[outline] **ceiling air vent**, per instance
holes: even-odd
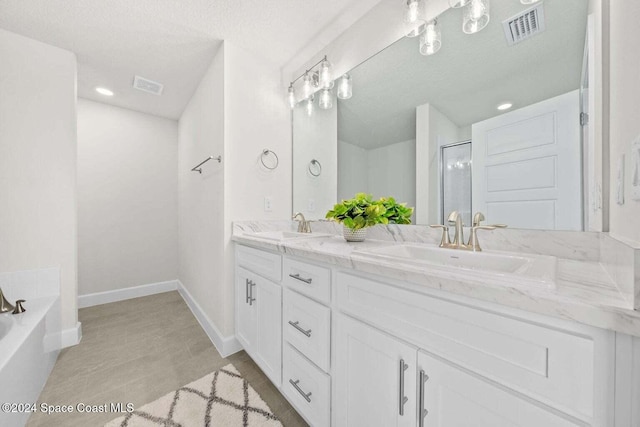
[[[156,82],[144,78],[136,75],[134,79],[133,86],[136,89],[149,93],[156,95],[161,95],[163,90],[163,84]]]
[[[538,3],[537,5],[522,12],[502,22],[508,44],[513,45],[522,42],[522,41],[542,32],[545,30],[544,14],[543,3]]]

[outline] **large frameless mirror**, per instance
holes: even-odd
[[[482,211],[490,223],[504,223],[516,228],[572,230],[589,229],[589,216],[593,209],[593,196],[598,190],[586,178],[601,160],[591,147],[593,138],[581,124],[581,113],[588,113],[590,90],[588,83],[587,26],[588,2],[584,0],[547,0],[536,5],[538,32],[520,41],[509,40],[509,30],[502,22],[532,9],[516,1],[493,1],[491,7],[491,21],[482,31],[471,35],[462,32],[460,9],[448,9],[437,20],[440,49],[430,56],[417,38],[403,38],[349,72],[353,86],[351,99],[334,99],[333,108],[321,110],[316,99],[300,101],[293,110],[293,208],[311,218],[322,218],[333,204],[358,192],[372,193],[374,197],[390,196],[415,207],[414,224],[441,224],[449,211],[460,210],[468,225],[473,212]]]

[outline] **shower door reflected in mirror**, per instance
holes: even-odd
[[[466,141],[442,146],[440,152],[440,193],[442,210],[440,211],[441,220],[446,218],[449,213],[453,211],[458,211],[463,220],[464,224],[471,224],[472,196],[472,176],[471,171],[472,165],[471,158],[472,154],[471,145],[471,141]]]

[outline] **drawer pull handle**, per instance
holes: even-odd
[[[403,359],[400,359],[399,370],[399,415],[402,416],[404,415],[404,406],[409,399],[404,394],[405,383],[404,379],[405,373],[409,366],[405,363]]]
[[[246,279],[246,301],[250,306],[256,300],[253,296],[253,287],[257,285],[251,280],[250,279]]]
[[[299,321],[296,321],[294,322],[290,320],[288,323],[300,332],[308,337],[311,337],[311,333],[312,331],[311,329],[307,330],[305,330],[299,326]]]
[[[301,277],[299,273],[295,273],[297,274],[289,274],[289,276],[297,280],[301,281],[305,283],[310,284],[312,283],[312,278],[308,278],[308,279]]]
[[[298,391],[306,401],[310,403],[311,402],[311,398],[309,397],[313,394],[311,392],[307,393],[304,392],[298,385],[299,381],[301,380],[297,380],[289,379],[289,383]]]
[[[419,400],[418,405],[419,409],[418,422],[418,427],[424,427],[424,419],[428,413],[428,410],[424,408],[424,402],[425,394],[424,396],[425,388],[425,384],[429,378],[424,371],[425,370],[420,370],[419,377]]]

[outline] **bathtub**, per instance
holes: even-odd
[[[11,286],[4,284],[1,276],[8,273],[1,273],[0,278],[0,285],[12,304],[15,299],[22,298],[27,300],[24,305],[27,311],[16,315],[8,313],[0,314],[0,405],[7,403],[24,404],[35,404],[56,361],[61,346],[60,323],[60,297],[53,292],[48,296],[37,283],[33,283],[34,289],[29,289],[29,284],[22,283],[18,286]],[[7,412],[5,408],[0,408],[0,427],[23,427],[31,413],[23,411]]]

